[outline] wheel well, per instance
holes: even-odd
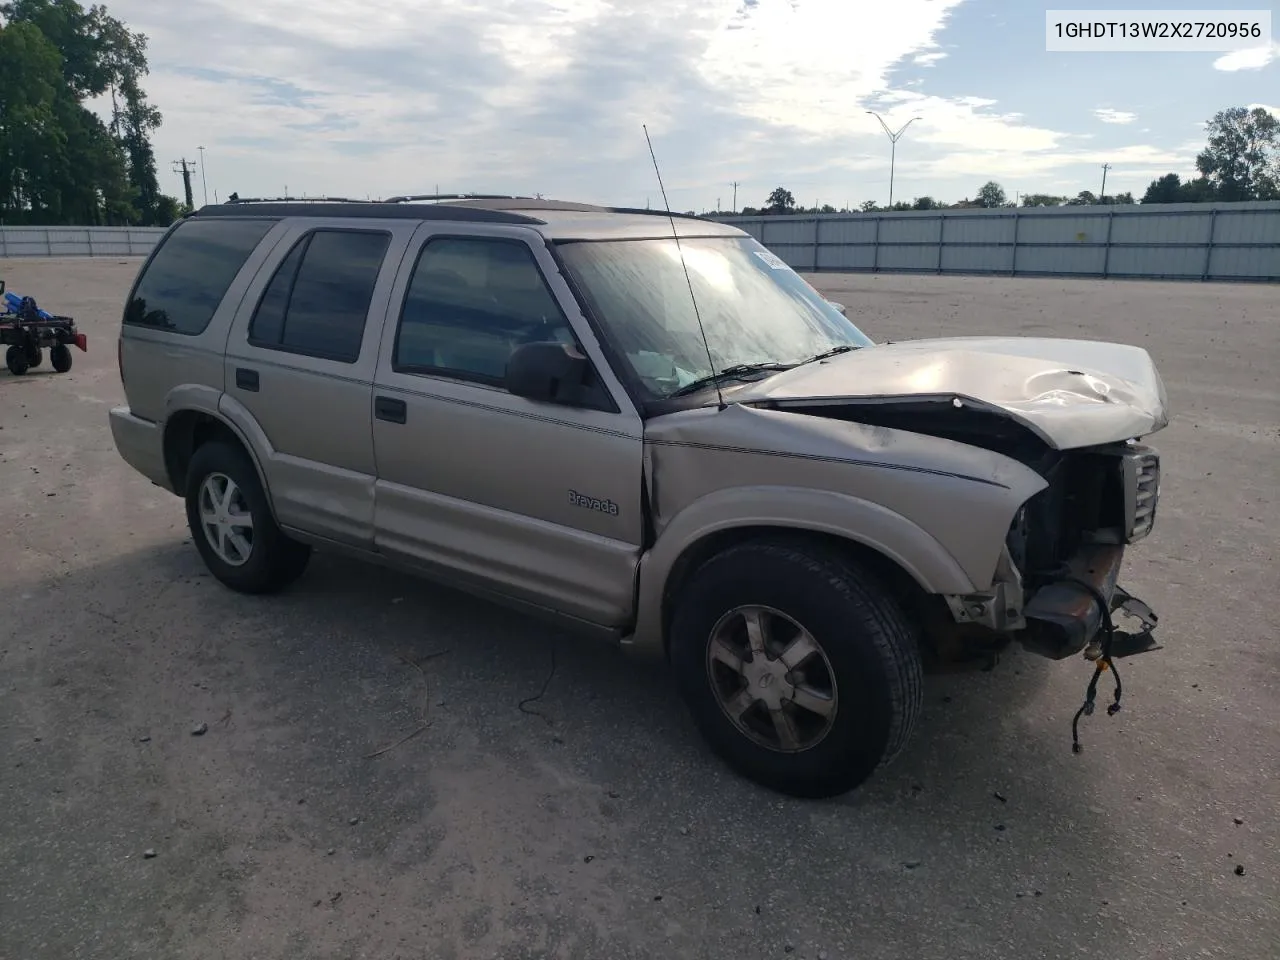
[[[745,526],[732,528],[711,534],[697,541],[684,550],[673,566],[665,584],[662,601],[662,621],[664,644],[669,636],[670,621],[681,591],[695,572],[713,557],[729,548],[753,541],[784,541],[794,544],[805,544],[836,553],[855,562],[883,583],[908,616],[915,617],[942,601],[929,593],[904,569],[895,561],[876,550],[852,539],[823,532],[785,527],[761,526]]]
[[[244,445],[238,435],[226,423],[211,415],[200,411],[185,410],[171,415],[166,424],[164,438],[164,456],[166,468],[174,490],[180,495],[185,493],[188,467],[194,453],[201,445],[214,440],[225,441],[243,449]]]

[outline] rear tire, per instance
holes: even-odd
[[[33,346],[28,351],[28,369],[34,369],[40,366],[43,360],[43,350],[38,346]]]
[[[52,347],[50,353],[51,361],[53,369],[58,373],[66,373],[71,369],[73,361],[71,350],[66,344],[59,343]]]
[[[12,345],[6,352],[6,366],[14,376],[23,376],[30,367],[28,353],[22,346]]]
[[[241,447],[221,441],[213,441],[198,447],[187,469],[186,508],[193,540],[211,573],[232,590],[250,594],[274,593],[286,587],[302,575],[310,558],[311,548],[287,537],[276,524],[253,462]]]
[[[759,540],[731,548],[699,567],[681,593],[671,626],[671,658],[679,686],[699,728],[717,754],[742,775],[773,790],[799,797],[831,797],[854,789],[901,752],[918,717],[922,701],[922,664],[914,631],[886,587],[851,560],[817,545]]]

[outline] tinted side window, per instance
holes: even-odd
[[[357,361],[373,292],[391,236],[380,232],[329,229],[311,232],[298,243],[277,269],[254,313],[248,338],[254,345],[349,363]]]
[[[442,374],[501,386],[510,354],[521,343],[556,340],[567,343],[576,342],[569,324],[550,291],[527,244],[515,240],[472,238],[440,238],[429,241],[421,252],[406,295],[393,356],[393,370]]]
[[[274,274],[259,303],[250,324],[249,337],[252,342],[264,345],[279,346],[283,334],[285,317],[290,293],[305,251],[310,240],[309,235],[296,243]]]
[[[150,327],[188,335],[198,335],[206,328],[231,283],[257,245],[274,224],[273,220],[207,220],[191,219],[182,223],[169,235],[146,267],[126,308],[124,319],[126,324]]]

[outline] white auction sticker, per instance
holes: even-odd
[[[1272,12],[1268,10],[1081,10],[1046,10],[1046,52],[1225,52],[1268,47],[1272,44]]]
[[[773,270],[784,270],[789,268],[785,262],[770,251],[754,251],[755,255]]]

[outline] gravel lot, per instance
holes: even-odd
[[[1126,662],[1124,711],[1084,721],[1084,754],[1071,754],[1069,726],[1090,671],[1012,654],[994,672],[932,678],[923,723],[911,751],[864,790],[829,804],[783,800],[730,776],[699,742],[661,670],[638,670],[618,653],[411,579],[320,555],[295,590],[269,600],[236,597],[209,578],[188,538],[181,501],[152,487],[117,458],[106,421],[109,405],[122,401],[114,344],[123,299],[138,261],[0,261],[8,287],[79,319],[90,343],[69,375],[0,373],[0,599],[0,958],[308,958],[730,957],[857,958],[1258,958],[1280,956],[1280,620],[1276,612],[1280,503],[1280,294],[1277,287],[825,274],[814,281],[878,339],[964,334],[1068,335],[1144,344],[1162,369],[1177,419],[1156,441],[1167,464],[1160,523],[1129,563],[1126,584],[1161,613],[1164,650]],[[415,730],[425,709],[431,727],[382,756],[368,756]]]

